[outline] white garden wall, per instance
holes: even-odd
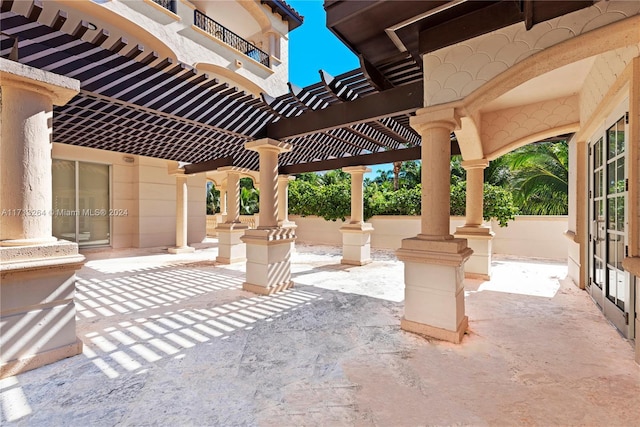
[[[495,234],[493,242],[493,254],[501,254],[541,258],[566,260],[568,249],[568,241],[564,235],[567,228],[567,216],[517,216],[515,220],[510,222],[508,227],[500,227],[497,222],[492,221],[492,229]],[[368,221],[375,227],[371,237],[371,248],[388,249],[396,249],[400,247],[402,239],[415,236],[420,232],[420,218],[416,216],[374,216]],[[298,242],[312,244],[342,245],[342,236],[339,229],[345,223],[341,221],[327,221],[318,217],[302,217],[293,215],[289,218],[296,223],[298,227],[296,231]],[[455,232],[456,227],[464,224],[464,217],[451,217],[451,233]]]

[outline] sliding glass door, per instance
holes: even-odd
[[[110,245],[110,218],[108,214],[110,207],[110,169],[109,165],[85,162],[54,159],[52,164],[53,176],[53,205],[52,209],[53,229],[53,235],[58,238],[76,242],[81,246]]]

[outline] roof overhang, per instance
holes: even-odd
[[[400,55],[410,56],[418,67],[423,68],[420,59],[422,55],[518,22],[524,22],[527,29],[539,23],[592,5],[595,1],[589,0],[489,0],[485,1],[465,0],[405,0],[401,1],[385,0],[355,1],[343,0],[325,0],[324,6],[327,14],[327,25],[335,35],[356,53],[382,72],[385,65]]]

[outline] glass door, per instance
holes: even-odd
[[[630,275],[622,269],[622,264],[627,248],[627,177],[626,157],[627,133],[627,114],[621,113],[604,131],[597,135],[589,148],[589,188],[589,218],[590,222],[589,237],[589,275],[588,290],[594,300],[607,317],[627,338],[630,334],[629,313],[634,308],[630,305],[632,292]]]
[[[110,203],[109,185],[110,181],[110,165],[54,159],[52,165],[53,191],[52,224],[54,236],[61,239],[77,242],[79,246],[101,246],[110,244],[110,219],[109,215]]]

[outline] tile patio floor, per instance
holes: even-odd
[[[466,303],[471,329],[461,346],[426,340],[398,329],[403,309],[403,266],[390,251],[373,251],[375,262],[361,268],[340,265],[340,248],[298,245],[292,267],[295,289],[273,296],[257,296],[241,290],[244,265],[225,266],[215,265],[216,244],[201,244],[195,254],[169,255],[160,249],[100,251],[89,252],[87,265],[80,271],[77,296],[78,334],[85,344],[83,354],[0,382],[1,425],[35,426],[290,426],[543,425],[640,426],[640,368],[633,360],[633,349],[601,315],[586,293],[565,282],[566,265],[522,259],[496,258],[492,282],[466,281]]]

